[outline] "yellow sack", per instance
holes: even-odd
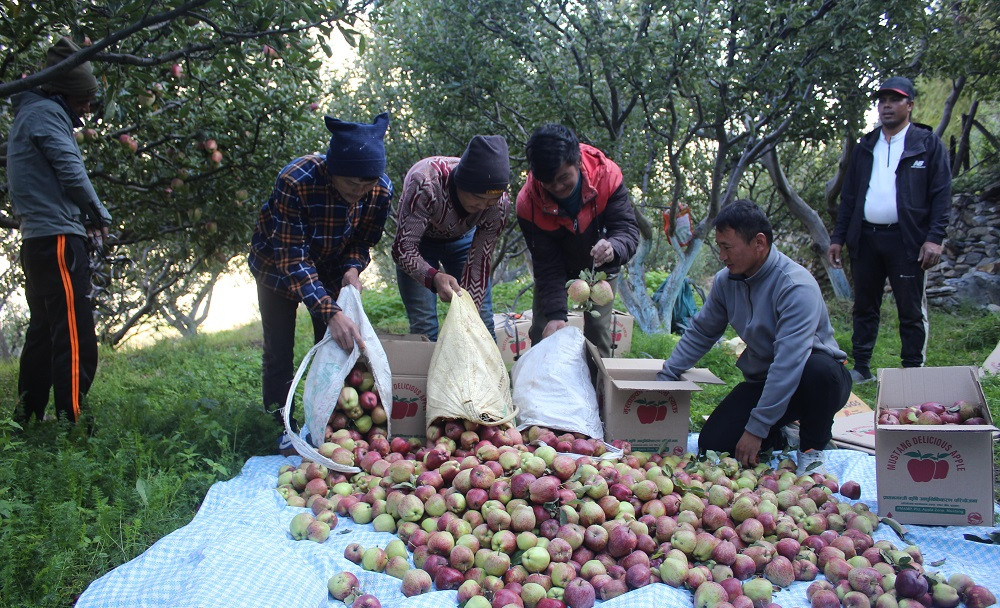
[[[464,419],[491,426],[512,423],[517,412],[513,405],[508,374],[495,341],[484,325],[472,298],[465,290],[452,297],[449,310],[440,331],[428,372],[427,407],[426,422],[428,426],[440,419]]]

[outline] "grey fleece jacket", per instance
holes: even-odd
[[[88,177],[81,153],[73,135],[73,120],[68,109],[57,101],[36,91],[30,91],[14,96],[15,116],[8,143],[7,174],[14,215],[20,222],[22,238],[31,238],[63,234],[86,236],[86,227],[107,225],[112,218],[101,203]]]
[[[773,244],[763,266],[752,277],[732,276],[726,268],[715,275],[712,289],[703,307],[698,313],[657,376],[661,380],[675,380],[698,361],[720,339],[729,323],[747,345],[736,364],[748,381],[765,383],[762,395],[744,429],[759,437],[766,437],[772,427],[786,411],[790,399],[798,387],[807,358],[813,351],[826,352],[842,363],[847,358],[835,340],[827,309],[817,282],[807,270],[777,250]]]

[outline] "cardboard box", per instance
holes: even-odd
[[[1000,374],[1000,342],[998,342],[997,346],[987,358],[980,370],[980,376],[984,376],[987,374]]]
[[[423,335],[379,335],[380,339],[387,356],[392,376],[392,404],[389,423],[390,436],[413,437],[423,438],[426,434],[427,380],[431,357],[436,344]]]
[[[601,417],[605,425],[605,441],[622,440],[629,441],[636,450],[682,454],[686,451],[690,417],[690,397],[692,392],[702,390],[698,383],[725,384],[707,369],[694,368],[684,373],[679,381],[659,381],[654,378],[665,361],[652,359],[602,359],[594,345],[588,342],[588,360],[594,377]]]
[[[867,407],[867,411],[840,417],[835,417],[832,429],[832,441],[836,447],[847,449],[857,449],[874,454],[876,445],[875,438],[875,421],[871,409]]]
[[[844,407],[835,414],[835,418],[841,418],[858,414],[863,413],[867,414],[873,411],[871,407],[865,402],[852,392],[851,392],[847,402]]]
[[[611,334],[611,347],[612,357],[621,357],[630,353],[634,326],[634,317],[626,312],[612,310],[612,321],[609,330]],[[584,324],[584,313],[576,311],[569,311],[567,323],[583,330]]]
[[[634,322],[634,317],[626,312],[614,310],[610,332],[611,330],[612,342],[611,347],[612,357],[621,357],[630,353],[633,334]]]
[[[505,364],[509,367],[530,349],[531,344],[528,335],[531,324],[531,318],[517,313],[494,313],[494,330],[498,347]]]
[[[876,474],[879,515],[888,515],[903,523],[938,525],[993,526],[993,468],[992,435],[996,431],[978,377],[978,368],[971,367],[880,369],[877,407],[874,413],[876,456]],[[899,409],[929,401],[950,405],[959,399],[978,405],[987,425],[881,425],[876,422],[879,412],[886,409]]]

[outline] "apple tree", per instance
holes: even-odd
[[[190,334],[202,315],[212,283],[228,265],[244,263],[258,208],[268,195],[278,170],[295,156],[324,150],[327,137],[321,111],[328,103],[320,68],[332,53],[328,40],[337,29],[353,39],[358,36],[351,26],[370,0],[321,0],[304,4],[288,0],[258,0],[252,3],[210,0],[98,3],[47,0],[31,3],[6,3],[0,17],[0,141],[4,140],[14,117],[11,96],[38,86],[84,61],[92,61],[100,86],[98,108],[77,136],[94,186],[115,220],[111,228],[116,238],[105,252],[94,253],[95,301],[101,338],[116,345],[138,327],[171,323]],[[16,260],[16,222],[7,199],[5,170],[0,167],[0,227],[6,260]],[[45,50],[61,35],[80,43],[82,49],[55,66],[44,68]],[[20,280],[16,263],[1,270],[0,286],[17,285]]]
[[[815,201],[803,204],[792,182],[800,173],[784,170],[778,152],[806,142],[819,149],[859,131],[868,102],[866,93],[884,70],[896,69],[915,53],[916,39],[910,19],[920,19],[926,2],[903,0],[875,4],[861,0],[828,0],[821,2],[707,2],[684,0],[667,4],[641,1],[482,0],[428,4],[399,0],[373,11],[374,51],[362,56],[364,83],[357,97],[404,109],[415,127],[406,133],[408,149],[438,153],[443,137],[462,140],[475,131],[507,135],[516,165],[530,130],[542,122],[559,121],[575,129],[582,139],[601,147],[621,166],[634,195],[642,236],[639,249],[620,285],[624,302],[646,332],[668,329],[673,303],[719,209],[735,197],[748,195],[750,177],[759,175],[765,161],[797,224],[805,226],[818,258],[829,240]],[[697,220],[692,241],[682,247],[672,231],[668,238],[655,228],[664,211],[674,214],[684,202]],[[645,285],[647,269],[673,265],[664,294],[654,302]]]

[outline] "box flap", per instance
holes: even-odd
[[[426,334],[400,334],[378,331],[376,334],[382,342],[390,341],[397,342],[415,342],[430,343],[430,340]]]
[[[892,368],[879,370],[879,382],[877,402],[879,408],[899,409],[929,401],[939,402],[947,406],[959,400],[985,405],[986,401],[978,381],[978,368],[969,366],[950,367]]]
[[[872,448],[846,442],[843,442],[832,439],[830,443],[835,447],[839,449],[845,449],[857,451],[872,455],[876,455],[876,450]]]
[[[604,360],[604,365],[607,370],[622,369],[648,370],[654,373],[659,371],[662,367],[664,360],[660,359],[642,358],[609,358]]]
[[[699,391],[703,389],[697,384],[685,380],[675,381],[642,380],[628,379],[617,379],[612,375],[612,383],[616,388],[624,390],[641,390],[664,391]]]
[[[722,385],[726,383],[723,380],[714,375],[711,371],[706,368],[691,368],[680,375],[682,379],[694,382],[708,384],[715,384]]]
[[[875,445],[875,416],[869,411],[834,419],[832,429],[832,438],[838,442],[859,445],[874,451]]]
[[[435,347],[435,343],[428,340],[426,336],[408,334],[404,335],[380,335],[380,339],[388,360],[390,369],[393,375],[403,375],[426,376]]]
[[[664,382],[655,380],[655,374],[661,370],[664,363],[664,359],[630,358],[601,358],[595,346],[591,353],[600,370],[604,373],[616,379],[622,379],[626,377],[633,379],[647,379],[660,383]],[[726,384],[706,368],[691,368],[682,374],[678,383],[685,381],[712,384]],[[671,388],[662,388],[656,390],[678,390],[679,386]],[[594,345],[588,343],[588,348]]]

